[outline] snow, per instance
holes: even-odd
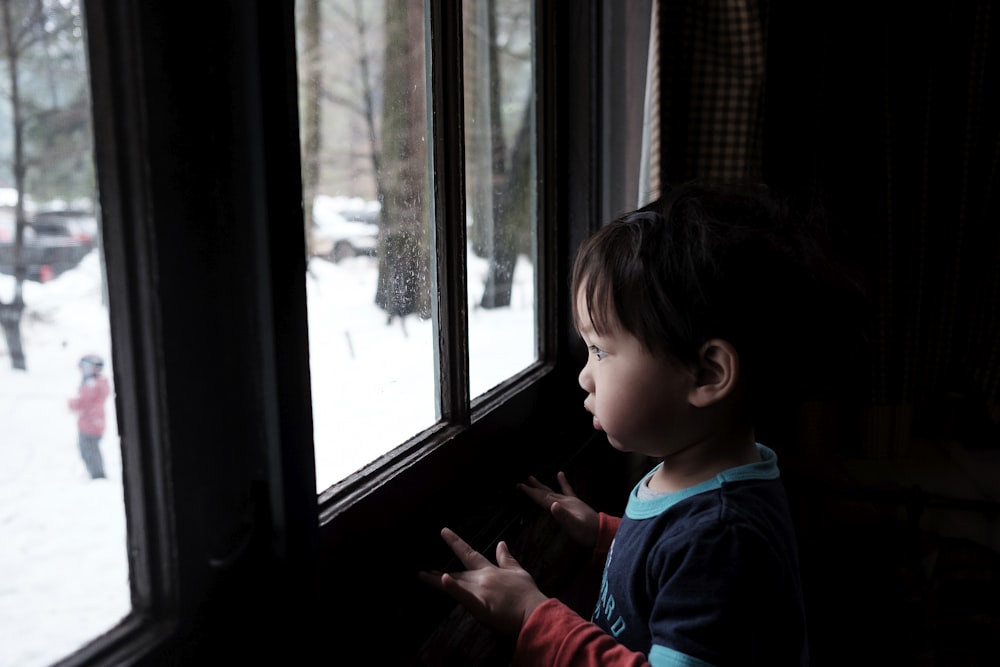
[[[12,371],[5,340],[0,340],[0,667],[31,667],[53,663],[114,626],[130,612],[121,459],[113,401],[108,402],[108,425],[101,447],[108,479],[90,480],[78,452],[75,416],[66,405],[80,382],[76,363],[83,354],[96,353],[105,358],[105,373],[113,379],[108,313],[102,298],[100,259],[95,250],[76,268],[47,283],[25,283],[22,331],[27,371]],[[322,490],[434,423],[436,419],[434,357],[436,341],[432,323],[413,316],[387,323],[387,315],[373,304],[378,266],[373,258],[355,257],[336,264],[313,259],[306,277],[318,490]],[[470,387],[474,397],[531,364],[535,358],[533,276],[530,263],[522,257],[515,270],[511,307],[484,311],[475,305],[486,271],[485,262],[469,254]],[[0,299],[8,303],[13,295],[13,278],[0,274]]]

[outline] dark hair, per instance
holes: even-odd
[[[755,396],[764,398],[789,379],[785,373],[801,362],[797,355],[815,348],[822,355],[820,339],[834,332],[830,325],[836,323],[831,296],[847,285],[831,259],[822,229],[814,215],[792,216],[789,203],[772,196],[766,187],[716,186],[691,182],[671,189],[667,195],[600,228],[580,246],[572,272],[573,317],[580,322],[576,296],[582,291],[596,333],[618,326],[636,337],[654,356],[672,356],[684,364],[695,365],[701,344],[715,337],[731,342],[739,355],[743,377],[752,383]]]

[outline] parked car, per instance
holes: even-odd
[[[26,267],[26,279],[41,282],[45,282],[77,266],[83,258],[96,247],[97,222],[93,215],[82,211],[61,210],[41,212],[30,217],[25,226],[23,240],[23,256]],[[14,212],[10,209],[1,209],[0,214],[0,273],[11,275],[15,273],[14,254],[16,226]]]
[[[313,208],[313,222],[311,255],[339,262],[351,256],[376,256],[379,227],[375,222],[378,214],[377,202],[373,203],[354,198],[317,196]]]

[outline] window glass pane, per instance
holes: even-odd
[[[321,491],[435,423],[439,413],[435,398],[434,336],[432,331],[429,257],[430,209],[424,44],[424,2],[410,0],[299,0],[297,6],[303,182],[308,253],[307,288],[317,484]]]
[[[465,18],[466,172],[469,237],[469,305],[470,391],[473,398],[532,364],[537,358],[534,265],[536,234],[536,152],[534,103],[533,0],[477,0],[466,4],[469,13]]]
[[[131,611],[121,459],[115,407],[109,326],[95,191],[86,51],[79,1],[40,2],[4,2],[0,20],[0,222],[0,429],[0,664],[26,666],[51,664],[114,626]]]

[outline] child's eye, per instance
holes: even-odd
[[[599,361],[605,357],[607,353],[603,350],[594,345],[590,345],[589,348],[590,352],[596,356]]]

